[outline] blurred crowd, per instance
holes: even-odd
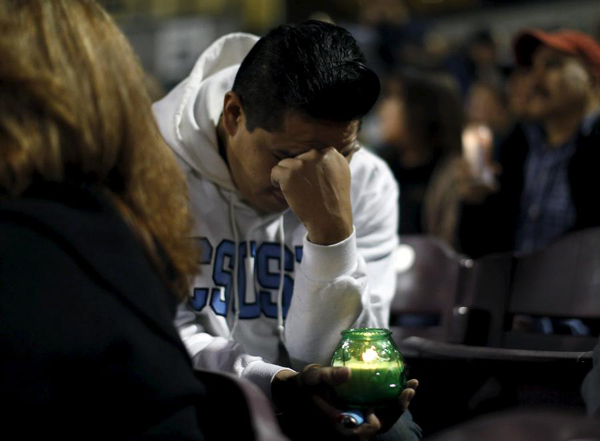
[[[410,16],[410,9],[395,1],[396,8],[383,8],[384,2],[374,2],[370,8],[365,5],[361,19],[370,32],[361,32],[367,57],[382,78],[382,95],[377,108],[365,122],[362,134],[363,142],[387,161],[400,185],[400,235],[425,234],[439,237],[460,252],[475,257],[494,252],[510,251],[527,252],[538,250],[570,231],[600,224],[600,217],[590,206],[589,195],[595,184],[593,177],[598,167],[593,149],[584,147],[597,141],[598,89],[600,46],[591,34],[555,27],[548,29],[523,28],[510,37],[508,52],[491,29],[476,29],[452,47],[436,40],[426,24]],[[511,58],[500,56],[507,51]]]

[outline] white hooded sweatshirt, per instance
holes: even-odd
[[[305,227],[290,209],[282,213],[260,214],[243,200],[234,185],[227,165],[218,152],[216,128],[223,109],[224,94],[231,90],[239,65],[258,38],[249,34],[235,33],[220,38],[201,55],[190,75],[153,108],[160,131],[175,153],[187,178],[195,225],[193,234],[201,248],[200,273],[194,280],[193,298],[179,309],[176,324],[196,366],[200,368],[232,372],[257,384],[269,397],[271,377],[285,366],[298,369],[309,363],[329,364],[342,330],[352,327],[386,327],[395,286],[392,254],[397,242],[397,184],[384,162],[362,148],[351,159],[351,197],[355,230],[353,234],[342,242],[329,246],[316,245],[307,240]]]

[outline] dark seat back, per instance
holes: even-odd
[[[427,439],[431,441],[477,441],[481,440],[494,441],[572,441],[577,440],[600,441],[600,420],[596,419],[586,418],[585,415],[573,412],[540,410],[515,410],[508,412],[499,412],[490,414],[456,426]]]
[[[446,342],[448,336],[450,312],[455,301],[462,272],[468,268],[471,261],[458,254],[443,242],[433,237],[420,235],[408,235],[402,237],[396,256],[397,260],[396,293],[392,304],[390,322],[395,340],[399,341],[409,336],[421,336]]]
[[[600,319],[600,228],[573,232],[542,251],[525,255],[506,253],[486,256],[473,261],[469,271],[462,271],[457,292],[457,301],[451,308],[449,343],[418,337],[407,338],[400,345],[413,376],[423,382],[418,391],[420,399],[410,405],[415,419],[428,422],[422,424],[424,431],[430,433],[482,413],[514,406],[527,406],[541,404],[558,409],[584,409],[579,388],[592,363],[592,350],[598,340],[597,336],[545,334],[516,328],[513,324],[518,314],[535,319],[543,316],[559,318]],[[488,434],[503,433],[502,439],[533,439],[538,430],[523,431],[524,438],[518,438],[523,427],[516,431],[498,432],[491,426],[486,429]],[[481,439],[476,436],[469,438],[466,432],[457,432],[456,436],[442,439]],[[427,415],[439,416],[433,421],[427,421]],[[538,439],[562,439],[544,435]]]
[[[481,345],[527,349],[577,351],[592,350],[597,340],[597,336],[588,336],[545,334],[528,330],[526,326],[515,325],[520,316],[527,320],[531,318],[546,317],[558,319],[567,318],[600,320],[600,227],[571,233],[544,249],[530,254],[501,254],[486,256],[474,261],[473,270],[458,297],[458,307],[454,307],[454,318],[452,328],[457,342],[469,343],[475,340]],[[462,307],[462,317],[456,312]],[[474,326],[474,321],[478,321],[481,326]]]

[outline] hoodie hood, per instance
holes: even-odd
[[[244,33],[232,33],[224,36],[214,42],[202,53],[189,76],[184,80],[164,98],[153,105],[153,110],[160,130],[167,142],[186,165],[220,187],[230,191],[236,191],[227,165],[220,155],[218,149],[216,129],[223,107],[224,94],[231,90],[239,65],[259,38],[253,35]]]

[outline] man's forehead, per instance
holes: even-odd
[[[360,120],[346,121],[343,122],[319,119],[295,112],[288,111],[284,114],[282,131],[277,132],[284,137],[293,137],[295,140],[308,142],[312,140],[317,143],[325,138],[334,138],[338,142],[353,142],[357,136],[360,125]]]

